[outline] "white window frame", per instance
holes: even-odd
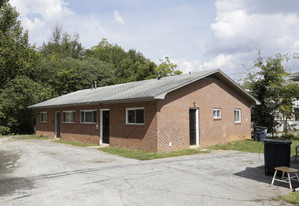
[[[237,123],[241,123],[242,122],[241,115],[241,109],[234,109],[234,122]],[[238,117],[239,115],[239,119],[237,122],[235,118],[236,117],[235,114],[235,112],[239,112]]]
[[[133,108],[126,108],[126,124],[129,125],[144,125],[145,121],[145,111],[144,107],[137,107]],[[141,110],[143,110],[143,123],[129,123],[128,119],[129,117],[128,112],[134,110],[134,111],[139,110],[143,109]],[[136,120],[136,111],[135,113],[135,122]]]
[[[65,110],[67,111],[62,111],[62,122],[65,123],[75,123],[76,121],[76,110]],[[71,113],[69,112],[74,113],[75,113],[75,119],[72,121],[64,121],[64,113]]]
[[[97,118],[98,114],[97,109],[93,109],[89,110],[80,110],[80,122],[82,124],[96,124],[98,120],[98,116]],[[96,121],[94,122],[85,122],[85,113],[87,112],[96,112]],[[84,112],[84,122],[81,121],[82,120],[81,116],[81,112]]]
[[[47,121],[47,112],[40,112],[40,122],[42,123],[46,123]],[[42,120],[42,115],[45,114],[45,118],[46,116],[45,120]]]
[[[214,108],[213,111],[213,119],[221,119],[222,115],[222,109],[220,108]],[[219,110],[219,116],[215,116],[214,114],[215,110],[217,115],[218,114],[217,110],[218,112]]]

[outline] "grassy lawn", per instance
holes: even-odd
[[[85,143],[72,141],[60,140],[56,140],[52,142],[67,144],[75,146],[85,147],[92,146],[97,146],[99,145],[89,143]]]
[[[262,142],[256,142],[252,140],[240,140],[242,141],[237,141],[223,144],[219,144],[214,146],[207,147],[207,148],[215,150],[235,150],[247,152],[258,153],[264,153],[264,143]],[[299,140],[290,140],[292,141],[291,148],[291,156],[294,156],[295,154],[295,148],[298,144],[299,146]]]
[[[197,154],[202,153],[206,153],[206,151],[201,151],[197,149],[188,149],[176,151],[159,153],[147,152],[149,151],[134,150],[122,148],[112,147],[108,147],[104,148],[99,148],[99,150],[112,154],[117,155],[128,158],[132,158],[140,160],[149,160],[161,158],[173,157],[187,155]]]
[[[15,137],[25,138],[33,136],[34,136],[36,135],[27,134],[23,135],[15,134],[11,134],[9,135],[0,135],[0,138]]]
[[[284,200],[288,202],[293,203],[297,205],[299,204],[299,191],[295,191],[297,192],[293,192],[283,197],[283,201]]]
[[[34,135],[32,135],[28,137],[23,138],[26,139],[32,139],[43,140],[47,140],[51,138],[47,137],[37,137]]]
[[[108,148],[100,148],[99,150],[109,153],[129,158],[132,158],[142,160],[148,160],[160,158],[172,157],[185,155],[189,155],[201,153],[205,153],[203,151],[196,149],[189,149],[170,152],[160,153],[146,152],[148,151],[133,150],[122,148],[110,147],[106,147]],[[264,143],[262,142],[256,142],[252,140],[240,140],[242,141],[237,141],[223,144],[219,144],[214,146],[206,147],[207,149],[214,150],[234,150],[247,152],[258,153],[264,153]],[[295,146],[299,145],[299,140],[290,140],[292,141],[291,148],[291,156],[295,156]]]
[[[97,146],[99,145],[89,143],[85,143],[72,141],[68,141],[59,139],[60,140],[53,140],[53,142],[58,143],[67,144],[75,146],[85,147],[92,146]],[[34,135],[32,135],[24,137],[24,139],[29,139],[44,140],[49,140],[53,138],[45,137],[38,137]]]
[[[264,143],[262,142],[257,142],[250,140],[242,140],[240,141],[236,141],[228,143],[222,144],[218,144],[214,146],[211,146],[207,147],[207,148],[215,150],[235,150],[247,152],[258,153],[263,153],[264,151]]]

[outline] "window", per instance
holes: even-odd
[[[127,108],[126,111],[126,124],[144,124],[144,108]]]
[[[235,109],[234,112],[234,122],[236,123],[240,123],[241,121],[241,110],[239,109]]]
[[[63,111],[63,122],[66,123],[74,123],[75,121],[75,111]]]
[[[47,122],[47,112],[40,112],[40,122]]]
[[[216,119],[221,119],[221,109],[213,109],[213,118]]]
[[[97,111],[95,110],[83,110],[85,111],[80,111],[80,122],[83,123],[96,123],[97,121]]]

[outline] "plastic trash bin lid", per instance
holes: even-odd
[[[265,139],[264,142],[264,143],[279,144],[292,144],[292,141],[280,140]]]

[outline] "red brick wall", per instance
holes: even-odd
[[[157,105],[155,101],[148,101],[150,102],[145,102],[127,103],[107,105],[103,105],[103,109],[110,108],[110,145],[115,146],[134,149],[143,150],[154,151],[155,153],[157,146],[157,138],[156,130],[157,126],[156,111]],[[135,107],[144,107],[144,114],[145,120],[144,125],[126,125],[126,108],[133,108]]]
[[[110,113],[110,145],[120,147],[158,152],[175,150],[189,148],[189,108],[194,108],[194,101],[199,109],[199,142],[201,146],[216,144],[238,139],[250,138],[251,131],[250,106],[248,102],[219,80],[213,80],[203,79],[167,94],[164,100],[130,103],[108,104],[104,104],[92,106],[46,109],[37,110],[37,129],[36,136],[43,136],[54,137],[55,125],[55,111],[61,111],[61,139],[99,144],[100,136],[100,109],[109,109]],[[126,108],[133,108],[135,107],[144,107],[145,111],[145,125],[126,125]],[[86,110],[97,109],[98,113],[97,124],[80,124],[80,110]],[[62,123],[62,112],[67,110],[76,110],[76,123]],[[242,113],[242,120],[241,124],[234,124],[234,109],[241,109]],[[222,116],[221,120],[213,120],[213,108],[222,108]],[[40,111],[47,111],[47,123],[40,123]]]
[[[76,141],[90,143],[99,144],[99,130],[96,126],[99,122],[99,113],[98,111],[97,122],[96,124],[92,123],[91,124],[87,123],[80,123],[80,110],[97,110],[100,106],[85,106],[83,107],[69,107],[63,108],[45,109],[37,110],[36,123],[37,130],[36,133],[37,136],[47,136],[53,138],[55,137],[55,112],[60,111],[60,136],[62,140]],[[74,123],[64,123],[62,120],[62,112],[70,110],[76,110],[76,118],[75,116],[76,122]],[[44,111],[48,112],[47,113],[47,119],[48,119],[47,123],[40,123],[40,112]]]
[[[39,109],[37,110],[36,111],[36,136],[44,136],[52,138],[54,138],[55,134],[54,132],[55,130],[55,126],[54,119],[55,111],[52,109]],[[40,112],[47,112],[47,121],[46,123],[42,122],[40,122]]]
[[[158,133],[158,152],[163,151],[168,151],[180,149],[189,148],[189,108],[193,108],[195,103],[199,110],[199,144],[202,146],[217,144],[239,139],[251,138],[251,130],[250,107],[248,102],[222,82],[217,80],[213,80],[203,79],[167,94],[165,99],[158,101],[158,113],[157,117]],[[242,122],[239,124],[234,123],[234,109],[241,109]],[[222,116],[221,120],[213,120],[213,108],[222,108]]]
[[[90,143],[99,144],[100,136],[100,109],[109,109],[110,121],[110,145],[115,146],[128,148],[141,150],[156,151],[157,146],[156,135],[156,111],[157,105],[155,101],[150,102],[127,103],[79,107],[74,107],[50,109],[37,110],[37,129],[36,136],[42,136],[55,137],[55,112],[60,111],[61,115],[60,131],[61,139],[66,140]],[[133,108],[135,107],[144,107],[145,111],[145,121],[144,125],[126,125],[126,108]],[[80,124],[80,110],[90,110],[96,109],[98,113],[97,124]],[[75,110],[76,112],[76,123],[62,123],[62,111]],[[47,123],[40,123],[40,112],[42,112],[46,110],[48,119]],[[98,125],[98,128],[95,126]]]

